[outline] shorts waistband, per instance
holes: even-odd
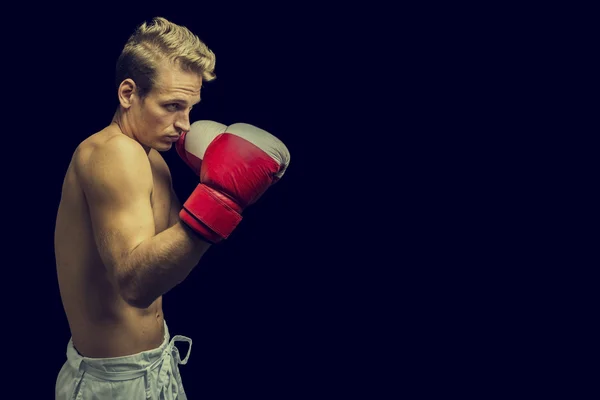
[[[110,358],[91,358],[80,355],[74,347],[71,337],[67,347],[67,358],[70,365],[81,373],[85,372],[99,379],[111,381],[120,381],[138,378],[144,376],[150,371],[160,366],[166,358],[172,356],[177,364],[186,364],[191,352],[192,341],[190,338],[180,335],[175,335],[171,340],[166,322],[164,322],[165,330],[163,343],[158,348],[127,356]],[[189,346],[185,357],[182,361],[178,349],[175,345],[176,342],[187,342]]]

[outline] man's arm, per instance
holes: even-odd
[[[197,264],[210,245],[196,237],[190,229],[180,222],[174,224],[159,234],[155,233],[154,219],[150,199],[152,187],[152,173],[147,155],[138,144],[125,137],[115,137],[99,148],[95,149],[87,162],[79,168],[79,174],[89,206],[95,238],[99,253],[107,269],[116,283],[123,299],[131,305],[140,308],[146,308],[155,300],[181,282]]]
[[[179,215],[179,213],[182,207],[181,203],[173,187],[171,182],[171,191],[170,198],[171,196],[170,209],[168,226],[170,227],[176,224],[181,222]]]
[[[198,245],[204,247],[208,248],[211,244],[202,239],[186,224],[182,222],[179,214],[182,208],[182,205],[171,183],[170,192],[170,208],[168,224],[169,228],[173,226],[178,225],[182,227],[190,234],[193,240],[198,241]]]

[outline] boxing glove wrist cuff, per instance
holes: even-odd
[[[223,239],[207,227],[190,215],[185,209],[181,209],[179,215],[184,227],[185,227],[194,235],[200,239],[212,245],[218,244]]]
[[[211,230],[221,239],[226,239],[236,227],[242,219],[239,211],[234,209],[218,192],[201,183],[196,188],[183,205],[183,208],[191,218],[192,217]]]

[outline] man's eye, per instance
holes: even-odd
[[[175,104],[169,104],[166,106],[169,111],[177,111],[179,108],[179,104],[173,103]]]

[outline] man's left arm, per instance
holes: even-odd
[[[171,191],[170,196],[171,200],[170,203],[170,207],[168,227],[175,225],[176,223],[180,221],[179,213],[182,207],[180,202],[174,190],[173,186],[171,181]]]
[[[153,151],[150,154],[151,157],[155,162],[157,169],[164,178],[169,186],[170,192],[170,200],[169,211],[168,228],[172,227],[180,221],[179,213],[181,212],[182,205],[176,194],[173,186],[173,182],[171,172],[169,167],[162,155],[159,152]]]

